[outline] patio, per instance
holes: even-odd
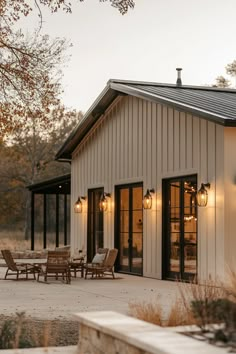
[[[48,283],[39,282],[32,280],[25,281],[3,280],[6,269],[5,267],[0,267],[0,283],[1,291],[0,314],[5,315],[9,315],[23,311],[29,316],[44,319],[63,318],[68,319],[72,318],[74,313],[86,311],[99,311],[108,310],[117,311],[121,313],[127,314],[129,308],[128,304],[133,301],[156,300],[163,305],[163,309],[168,312],[170,304],[173,302],[178,294],[177,284],[174,282],[164,281],[122,274],[115,274],[116,280],[108,279],[84,279],[79,277],[73,278],[70,285],[63,283],[59,280],[50,279]]]

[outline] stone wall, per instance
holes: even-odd
[[[176,333],[165,328],[153,325],[149,323],[118,313],[110,311],[103,311],[99,312],[88,312],[80,313],[76,315],[79,321],[79,335],[78,354],[181,354],[185,353],[192,354],[224,354],[228,353],[228,348],[220,348],[194,339],[182,334]]]
[[[79,340],[78,353],[81,354],[118,354],[116,353],[123,354],[149,354],[145,351],[136,347],[132,346],[127,343],[112,336],[87,326],[81,324],[79,330]]]

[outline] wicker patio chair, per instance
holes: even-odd
[[[101,266],[104,264],[105,260],[107,257],[109,250],[108,248],[99,248],[98,247],[97,252],[90,263],[85,263],[83,266],[84,269],[86,274],[93,273],[89,272],[89,270],[92,266],[93,267],[100,265]]]
[[[41,265],[37,280],[39,281],[40,276],[44,276],[44,281],[46,282],[48,277],[53,277],[57,280],[60,276],[64,282],[65,280],[67,284],[69,284],[71,280],[70,273],[70,253],[67,251],[48,251],[47,261],[46,264]]]
[[[85,267],[86,271],[85,272],[85,279],[86,279],[88,274],[91,274],[93,279],[94,274],[97,277],[103,277],[107,275],[111,275],[113,278],[114,279],[115,278],[114,274],[114,270],[113,270],[115,262],[117,257],[118,251],[118,249],[110,249],[106,258],[103,264],[99,264],[93,263]]]
[[[7,270],[4,279],[7,279],[8,276],[16,276],[16,280],[22,279],[26,280],[33,279],[29,278],[30,273],[32,275],[34,280],[35,279],[36,279],[35,275],[38,271],[38,267],[32,264],[15,262],[13,258],[12,254],[10,250],[1,250],[2,255],[4,260],[5,260],[7,266]],[[22,276],[21,278],[19,277]]]

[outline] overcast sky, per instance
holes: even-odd
[[[169,83],[176,83],[176,67],[183,67],[182,78],[183,84],[201,85],[212,84],[218,75],[225,75],[225,65],[236,59],[236,0],[136,0],[135,10],[131,10],[124,17],[107,3],[99,3],[99,0],[85,0],[85,2],[76,4],[73,9],[73,15],[62,13],[51,15],[44,11],[43,32],[52,36],[65,37],[73,42],[73,47],[69,51],[72,57],[64,70],[63,88],[65,92],[62,98],[65,105],[85,112],[90,106],[103,89],[110,78],[151,81]]]

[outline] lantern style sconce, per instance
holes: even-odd
[[[152,205],[152,196],[151,194],[155,193],[155,190],[153,189],[147,189],[147,191],[145,195],[144,194],[143,203],[143,208],[146,209],[151,209]]]
[[[201,186],[197,193],[197,202],[198,206],[206,206],[208,201],[208,193],[206,189],[206,188],[209,189],[210,187],[210,183],[201,183]]]
[[[74,212],[77,213],[82,213],[83,206],[82,204],[82,200],[86,200],[86,197],[78,197],[78,199],[75,204],[74,207]]]
[[[110,193],[106,193],[104,192],[101,196],[99,204],[99,207],[100,211],[106,211],[108,207],[108,202],[107,198],[111,198],[111,194]]]

